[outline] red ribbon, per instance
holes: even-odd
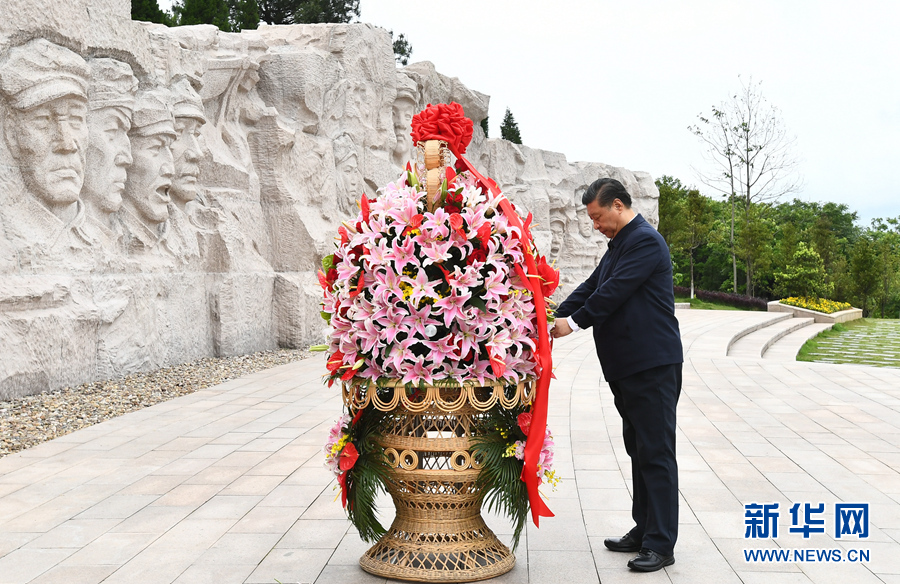
[[[536,262],[528,245],[524,245],[524,254],[527,273],[523,274],[519,265],[514,265],[525,285],[532,293],[537,314],[538,341],[537,348],[540,363],[543,365],[538,376],[532,413],[532,421],[524,452],[524,464],[521,478],[526,484],[534,524],[539,527],[539,516],[554,517],[553,513],[542,499],[538,489],[538,462],[543,445],[546,431],[549,385],[552,373],[552,361],[546,316],[546,305]],[[510,224],[525,235],[525,228],[511,204],[492,180],[487,179],[476,170],[471,163],[457,152],[451,145],[450,150],[456,157],[460,165],[471,173],[482,186],[488,188],[496,198],[499,206]]]

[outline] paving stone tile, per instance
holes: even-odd
[[[67,548],[79,549],[85,546],[120,523],[120,519],[71,519],[52,529],[41,536],[27,543],[24,547],[30,549]]]
[[[246,580],[246,584],[272,584],[276,579],[286,583],[313,583],[323,571],[333,550],[324,548],[314,549],[302,549],[276,548],[269,553]]]
[[[31,581],[69,557],[75,550],[71,548],[37,549],[30,549],[20,548],[0,558],[0,584],[18,584]]]
[[[72,554],[62,565],[71,566],[85,566],[108,565],[118,567],[124,565],[159,537],[159,533],[108,533],[101,536],[86,546]]]

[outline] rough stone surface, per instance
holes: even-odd
[[[357,212],[356,199],[396,179],[406,161],[417,155],[408,135],[411,116],[430,103],[457,101],[476,125],[468,155],[522,210],[534,213],[538,246],[563,271],[562,296],[590,272],[606,248],[603,237],[592,230],[579,196],[592,181],[605,175],[621,179],[633,196],[635,207],[656,225],[658,192],[650,175],[596,163],[569,163],[564,155],[485,138],[479,123],[488,113],[489,97],[437,72],[427,61],[397,69],[387,31],[366,24],[270,26],[233,35],[207,25],[174,28],[131,21],[128,0],[0,0],[0,263],[0,399],[114,378],[208,357],[231,356],[281,347],[299,348],[322,341],[315,270],[330,249],[337,226]]]

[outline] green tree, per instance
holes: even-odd
[[[227,0],[182,0],[182,2],[173,6],[178,25],[213,24],[223,31],[228,32],[234,31],[230,19],[230,8]]]
[[[877,295],[877,299],[880,310],[880,317],[884,319],[886,311],[890,311],[889,306],[896,304],[897,297],[898,279],[900,279],[900,218],[883,220],[879,218],[872,221],[872,228],[869,230],[876,242],[877,258],[880,284]]]
[[[280,24],[327,23],[347,23],[359,17],[359,0],[256,0],[260,17],[263,22],[274,25]]]
[[[395,40],[393,30],[390,31],[390,34],[392,39],[393,51],[395,55],[395,60],[400,64],[404,66],[408,64],[410,58],[413,50],[411,45],[403,33],[399,34]]]
[[[294,23],[294,16],[297,6],[301,3],[297,0],[257,0],[258,11],[261,21],[271,25],[277,25],[290,24]]]
[[[741,210],[739,217],[741,221],[736,236],[736,254],[744,260],[745,294],[752,296],[757,294],[756,280],[757,276],[763,276],[770,267],[772,259],[772,251],[771,243],[775,229],[771,219],[767,217],[769,206],[762,204],[753,204]]]
[[[848,275],[850,279],[850,289],[857,299],[859,306],[863,311],[864,316],[868,316],[870,300],[877,294],[881,283],[881,274],[877,254],[876,242],[867,234],[857,239],[851,250],[848,268]]]
[[[694,299],[695,291],[695,255],[698,249],[708,241],[713,225],[713,218],[710,207],[710,200],[695,189],[690,189],[677,214],[679,228],[672,234],[673,247],[688,257],[690,280],[690,297]]]
[[[672,237],[679,227],[680,208],[687,197],[688,190],[679,179],[663,174],[655,183],[659,191],[658,207],[659,219],[658,231],[663,237],[671,248],[673,243]]]
[[[789,262],[784,269],[775,273],[776,294],[783,297],[796,296],[815,297],[827,297],[831,292],[830,287],[827,282],[824,263],[818,253],[805,242],[801,241],[796,244],[796,248]]]
[[[258,28],[260,21],[259,7],[256,0],[228,0],[229,10],[229,18],[232,31],[239,32],[242,30],[250,30]]]
[[[522,144],[522,142],[518,126],[510,109],[507,106],[500,130],[502,138],[516,144]]]
[[[752,295],[754,290],[753,278],[763,263],[763,258],[754,257],[756,250],[766,251],[751,239],[758,231],[758,226],[749,223],[760,216],[752,209],[753,204],[773,201],[800,188],[800,181],[796,173],[798,162],[793,152],[794,139],[787,134],[778,109],[768,103],[762,94],[760,85],[751,79],[749,84],[742,84],[742,90],[721,106],[713,108],[712,117],[698,116],[702,125],[689,126],[689,130],[701,139],[706,146],[706,156],[714,165],[714,171],[701,175],[701,181],[717,190],[734,202],[736,196],[743,206],[744,231],[743,257],[745,262],[746,292]]]
[[[481,120],[480,124],[486,138],[490,137],[489,136],[489,128],[488,121],[489,117],[487,116]]]
[[[294,23],[348,23],[359,16],[359,0],[301,0],[295,3]]]
[[[131,0],[131,19],[136,20],[164,24],[171,27],[174,23],[172,15],[164,11],[160,8],[157,0]]]

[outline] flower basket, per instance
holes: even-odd
[[[530,511],[536,525],[540,516],[553,516],[536,489],[544,480],[556,485],[552,465],[552,437],[546,428],[547,392],[551,369],[546,301],[558,283],[560,275],[539,256],[529,230],[531,215],[524,222],[492,181],[482,176],[463,157],[473,126],[457,103],[427,108],[413,119],[413,138],[418,144],[418,158],[401,179],[382,188],[377,199],[360,198],[360,215],[340,228],[336,252],[324,259],[319,279],[325,294],[321,312],[332,328],[327,365],[329,386],[339,381],[347,412],[332,430],[325,448],[326,463],[337,476],[345,509],[365,541],[377,542],[359,561],[364,570],[382,577],[420,581],[463,582],[492,578],[510,570],[516,561],[511,551],[494,535],[481,518],[481,505],[504,512],[514,521],[514,549]],[[389,492],[398,513],[387,530],[375,518],[374,502],[380,489]]]
[[[389,400],[379,399],[371,391],[344,390],[345,403],[353,412],[354,406],[375,408],[386,412],[378,440],[389,466],[387,487],[396,508],[396,517],[387,532],[360,560],[361,567],[369,572],[386,578],[433,582],[464,582],[492,578],[508,571],[515,565],[515,557],[487,526],[480,514],[485,485],[478,479],[483,467],[474,445],[485,429],[485,412],[497,407],[525,405],[531,396],[530,384],[522,383],[515,386],[426,386],[415,399],[410,399],[402,383],[393,382],[386,385]]]

